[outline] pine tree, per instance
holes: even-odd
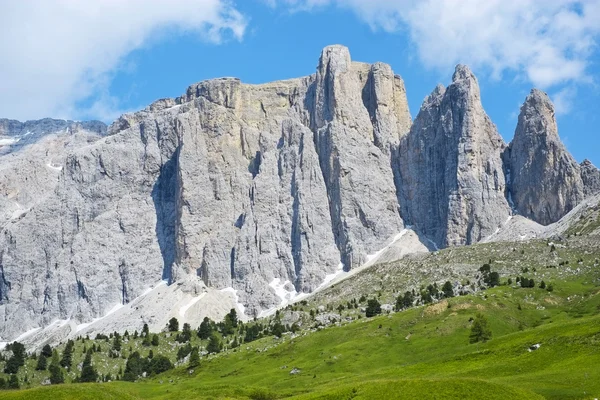
[[[142,340],[142,345],[147,347],[151,346],[151,339],[149,335],[145,335],[143,341]]]
[[[60,365],[65,368],[69,369],[71,367],[72,363],[72,358],[74,347],[74,342],[71,340],[69,340],[63,352],[63,355],[61,360],[60,361]]]
[[[192,350],[190,355],[188,367],[190,368],[194,368],[198,367],[200,363],[200,359],[198,347],[194,347]]]
[[[49,368],[50,374],[50,384],[60,384],[64,383],[64,375],[62,370],[60,366],[59,358],[57,350],[53,350],[51,363]]]
[[[46,344],[42,349],[41,354],[45,356],[44,357],[48,358],[52,357],[52,349],[50,345],[48,344]]]
[[[41,371],[42,371],[46,370],[47,366],[47,359],[44,355],[43,353],[40,353],[37,360],[36,370]]]
[[[179,329],[179,323],[177,319],[178,318],[173,317],[169,320],[168,325],[168,331],[171,332],[177,332]]]
[[[374,299],[369,299],[367,305],[366,312],[366,316],[369,317],[373,317],[373,316],[381,314],[381,306],[378,300]]]
[[[154,345],[155,347],[159,345],[159,336],[156,334],[155,333],[152,337],[151,343],[153,347]]]
[[[491,329],[489,328],[487,319],[481,314],[477,314],[473,323],[470,334],[469,339],[470,343],[485,342],[491,339],[492,335]]]
[[[207,339],[211,336],[212,330],[212,321],[207,317],[205,317],[200,325],[200,326],[197,333],[198,337],[202,340],[206,340]]]
[[[119,352],[121,351],[122,344],[120,336],[116,335],[113,340],[112,350]]]
[[[445,298],[449,298],[454,297],[454,294],[453,287],[450,281],[446,281],[443,286],[442,289]]]
[[[213,332],[210,337],[209,342],[207,345],[206,350],[210,353],[218,353],[222,350],[223,346],[221,339],[217,336],[217,334]]]
[[[540,283],[539,288],[541,289],[545,289],[546,287],[546,283],[542,280]]]
[[[91,350],[87,352],[85,358],[83,362],[82,371],[80,379],[80,382],[96,382],[98,378],[98,374],[96,370],[92,364],[92,354]]]
[[[149,328],[147,323],[146,322],[143,326],[142,333],[145,337],[146,336],[149,334]]]
[[[189,323],[184,323],[183,328],[181,334],[178,334],[176,339],[179,343],[183,343],[191,341],[190,340],[192,335],[191,331],[191,327]]]

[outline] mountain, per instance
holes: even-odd
[[[553,104],[546,94],[534,88],[528,96],[521,109],[514,138],[508,150],[508,166],[510,173],[510,194],[515,206],[523,216],[545,225],[555,222],[565,214],[565,210],[570,210],[584,199],[584,187],[579,166],[559,139]]]
[[[477,80],[467,66],[458,65],[452,79],[452,84],[445,88],[440,85],[426,98],[408,135],[404,137],[399,149],[399,158],[401,203],[405,205],[407,218],[418,230],[441,247],[474,243],[491,234],[512,214],[505,195],[506,183],[503,171],[502,154],[506,146],[494,125],[483,109]]]
[[[11,150],[0,157],[7,182],[16,182],[2,192],[3,229],[0,238],[0,313],[5,323],[0,326],[1,339],[10,340],[25,331],[46,327],[61,337],[98,331],[139,329],[140,320],[158,331],[172,315],[196,325],[205,315],[218,320],[232,307],[247,317],[266,315],[297,296],[318,290],[340,274],[372,262],[383,252],[404,255],[403,247],[419,250],[475,243],[495,235],[517,213],[543,224],[554,222],[598,189],[598,169],[575,164],[559,141],[549,103],[540,95],[525,102],[513,144],[506,145],[482,107],[477,79],[466,66],[457,66],[451,85],[434,89],[412,124],[403,80],[387,65],[352,62],[347,47],[330,45],[323,50],[315,73],[306,77],[258,85],[245,84],[234,78],[220,78],[194,84],[179,98],[158,100],[142,111],[123,115],[104,131],[101,125],[82,123],[53,136],[65,141],[49,161],[43,150],[52,146],[40,140]],[[30,195],[16,214],[10,201],[30,191],[28,181],[42,174],[49,185]],[[27,133],[26,123],[7,121],[4,136],[13,138]],[[528,192],[527,182],[544,185]],[[555,187],[565,196],[554,200]]]

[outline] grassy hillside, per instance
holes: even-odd
[[[597,260],[600,250],[578,238],[552,246],[545,242],[480,245],[441,251],[434,254],[377,267],[321,293],[305,303],[292,306],[278,317],[285,319],[294,316],[303,329],[296,334],[286,333],[280,338],[268,336],[220,354],[202,357],[200,366],[189,370],[184,364],[174,370],[133,383],[120,381],[107,383],[37,386],[49,373],[34,371],[35,361],[30,359],[18,374],[22,383],[27,373],[30,389],[0,392],[0,399],[84,399],[139,398],[162,399],[201,399],[224,398],[257,399],[371,399],[375,398],[498,399],[591,399],[600,397],[600,273]],[[477,289],[469,294],[370,318],[363,316],[364,301],[356,308],[337,308],[362,293],[392,304],[395,296],[407,289],[446,279],[467,281]],[[94,354],[93,363],[101,374],[117,375],[125,365],[124,356],[136,350],[146,355],[151,348],[155,354],[167,354],[174,363],[178,347],[173,334],[161,333],[159,347],[143,347],[140,338],[124,341],[122,358],[110,358],[105,355],[112,341],[97,340],[75,341],[75,365],[82,361],[83,346],[100,345],[107,350]],[[493,338],[485,343],[468,343],[472,320],[479,312],[488,319]],[[479,292],[477,277],[480,265],[490,261],[492,270],[501,272],[501,286]],[[518,275],[536,280],[536,288],[522,288],[515,282]],[[316,319],[329,313],[339,316],[335,323],[321,325]],[[412,274],[413,267],[428,271],[416,280]],[[542,279],[553,285],[553,292],[538,287]],[[192,344],[204,348],[207,343],[195,337]],[[461,275],[444,277],[445,271],[461,271]],[[533,344],[541,344],[538,350],[528,351]],[[68,380],[78,374],[75,367]]]

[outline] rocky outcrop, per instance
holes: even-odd
[[[584,196],[587,197],[600,193],[600,170],[596,167],[587,159],[586,159],[580,164],[581,176],[583,184]]]
[[[510,182],[509,193],[515,208],[522,215],[543,225],[547,225],[557,221],[584,199],[584,186],[579,166],[568,152],[558,136],[554,107],[547,95],[537,89],[533,89],[522,106],[514,138],[510,145],[506,158]]]
[[[347,48],[333,45],[323,50],[316,74],[307,77],[260,85],[247,85],[234,78],[215,79],[190,86],[183,97],[159,100],[140,112],[124,115],[109,127],[107,137],[69,152],[61,163],[54,192],[20,218],[4,226],[0,241],[0,314],[5,323],[0,326],[0,336],[8,339],[27,329],[50,324],[57,319],[84,322],[103,315],[116,306],[129,303],[162,279],[174,284],[196,280],[190,287],[209,286],[215,289],[233,288],[249,316],[281,304],[281,292],[307,292],[315,289],[341,264],[347,269],[359,264],[405,227],[400,216],[392,169],[393,149],[411,124],[403,82],[387,65],[352,63]]]
[[[506,187],[501,156],[505,145],[496,128],[484,111],[481,104],[479,87],[476,78],[466,66],[458,65],[454,74],[451,85],[446,88],[440,85],[425,100],[408,135],[401,141],[399,150],[400,190],[406,221],[440,247],[474,243],[493,233],[510,216],[510,208],[504,195]]]
[[[233,306],[248,317],[269,313],[299,292],[312,292],[340,271],[430,248],[467,244],[496,237],[511,216],[510,198],[515,199],[514,210],[544,224],[566,213],[585,193],[598,190],[598,170],[590,164],[576,165],[558,140],[551,103],[535,91],[524,105],[515,139],[508,150],[481,105],[478,82],[469,69],[459,64],[448,87],[439,86],[428,96],[412,125],[403,80],[387,65],[352,62],[348,49],[342,46],[325,47],[313,76],[259,85],[247,85],[232,77],[195,83],[179,98],[158,100],[142,111],[123,115],[107,128],[103,124],[50,120],[23,123],[0,119],[0,320],[0,341],[9,340],[29,329],[46,326],[35,335],[57,332],[58,341],[72,335],[122,327],[133,329],[145,322],[160,328],[171,315],[195,324],[207,315],[218,319]],[[111,315],[90,326],[81,325],[112,311]]]

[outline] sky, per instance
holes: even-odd
[[[438,83],[449,84],[456,63],[468,64],[479,79],[483,106],[507,142],[513,138],[520,106],[533,86],[546,91],[555,103],[560,136],[577,161],[587,158],[600,167],[600,0],[187,0],[21,0],[0,2],[0,117],[23,120],[50,117],[80,120],[99,119],[109,123],[122,113],[143,108],[156,99],[181,95],[190,84],[210,78],[234,76],[250,84],[308,75],[315,71],[321,49],[330,44],[343,44],[349,48],[353,60],[367,62],[384,61],[405,80],[411,114],[415,117],[423,100]]]

